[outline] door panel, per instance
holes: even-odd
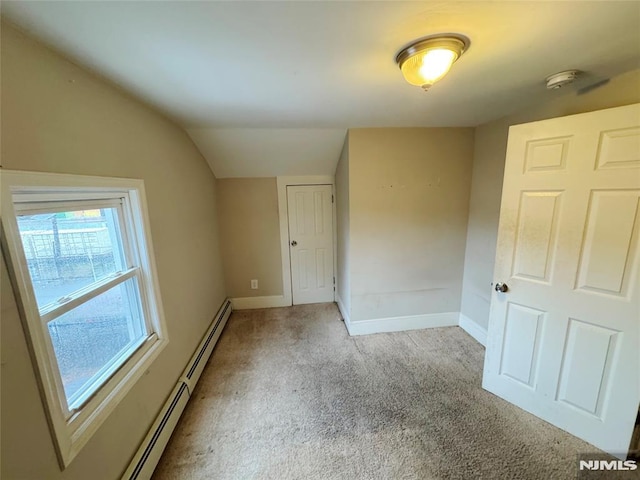
[[[634,265],[635,247],[638,243],[636,239],[639,221],[638,217],[640,194],[640,190],[624,191],[591,191],[589,211],[587,218],[587,227],[579,264],[579,273],[576,288],[616,295],[625,295],[624,286],[631,273],[630,268]]]
[[[596,168],[640,168],[640,134],[640,128],[636,127],[627,128],[607,131],[601,134],[600,146],[597,157]]]
[[[569,147],[570,137],[562,137],[558,138],[533,140],[528,143],[524,165],[524,172],[534,172],[558,170],[566,170],[566,159]]]
[[[502,360],[500,369],[501,373],[529,387],[534,387],[537,379],[537,363],[540,347],[540,337],[546,312],[520,305],[510,303],[507,308],[506,329]]]
[[[306,186],[287,186],[290,247],[293,304],[317,303],[334,301],[333,264],[333,228],[332,189],[331,185],[310,185]]]
[[[601,408],[607,393],[610,389],[608,383],[612,366],[612,361],[616,353],[616,342],[619,332],[571,318],[569,324],[566,346],[563,357],[558,393],[558,400],[594,416],[601,420]]]
[[[638,286],[640,209],[640,105],[623,107],[511,127],[509,134],[494,277],[494,281],[508,283],[508,292],[493,292],[483,386],[503,398],[606,451],[622,457],[626,455],[640,400],[640,290]]]
[[[515,275],[548,283],[550,279],[551,266],[556,247],[557,228],[559,205],[562,192],[523,192],[520,201],[520,206],[514,263],[513,268],[513,275]]]

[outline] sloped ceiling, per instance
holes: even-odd
[[[346,129],[286,129],[270,128],[266,129],[238,128],[233,129],[213,128],[211,129],[188,129],[189,134],[207,160],[218,178],[239,177],[267,177],[285,175],[333,175],[342,149],[346,133]]]
[[[546,91],[543,80],[547,75],[573,67],[586,72],[574,90],[640,66],[640,2],[549,2],[361,1],[155,2],[46,2],[3,1],[3,16],[74,60],[93,69],[174,119],[189,132],[218,177],[333,173],[347,127],[473,126],[498,118],[523,107],[564,93]],[[471,46],[446,78],[426,93],[405,83],[394,61],[397,51],[418,37],[441,32],[460,32],[471,38]]]

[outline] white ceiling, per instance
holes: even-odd
[[[279,174],[322,174],[333,170],[341,149],[337,147],[348,127],[457,126],[478,125],[559,94],[544,89],[545,76],[574,67],[586,72],[576,89],[640,66],[640,2],[544,1],[527,2],[383,1],[198,2],[2,1],[2,14],[18,26],[133,93],[185,127],[210,163],[217,176],[269,176]],[[447,76],[427,93],[405,83],[393,59],[400,48],[419,37],[440,32],[459,32],[471,38],[471,46]]]
[[[333,175],[343,147],[346,129],[246,129],[242,128],[228,129],[205,129],[195,128],[187,131],[209,163],[218,178],[237,177],[262,177],[294,175]]]

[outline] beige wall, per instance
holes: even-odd
[[[67,469],[61,473],[58,465],[5,266],[1,266],[1,300],[2,310],[1,355],[2,479],[110,479],[119,478],[193,352],[225,296],[219,249],[215,202],[215,179],[206,163],[186,134],[176,125],[107,84],[19,33],[3,22],[1,42],[1,132],[2,138],[1,155],[4,168],[26,170],[138,178],[144,178],[160,285],[170,342],[154,364],[129,393]]]
[[[386,129],[351,129],[349,133],[351,321],[460,311],[462,278],[473,152],[473,128],[390,128]]]
[[[346,310],[344,313],[350,317],[351,315],[351,284],[350,261],[350,213],[349,184],[349,134],[347,133],[339,161],[335,173],[336,207],[337,268],[336,276],[337,282],[337,296],[342,308]]]
[[[222,234],[220,239],[227,291],[230,298],[283,295],[282,268],[278,208],[278,199],[276,178],[237,178],[235,179],[218,179],[217,184],[217,199],[219,223]],[[255,290],[250,289],[250,279],[257,279],[259,288]]]
[[[474,321],[482,328],[486,329],[488,324],[491,289],[497,234],[508,129],[511,125],[613,107],[640,102],[640,69],[615,77],[607,84],[597,89],[578,95],[572,91],[549,92],[550,101],[476,128],[473,170],[466,249],[462,304],[461,312]]]

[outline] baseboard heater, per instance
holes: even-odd
[[[231,313],[232,309],[230,300],[226,299],[213,321],[177,383],[174,389],[156,419],[124,474],[121,480],[146,480],[150,479],[156,466],[183,411],[223,329]]]

